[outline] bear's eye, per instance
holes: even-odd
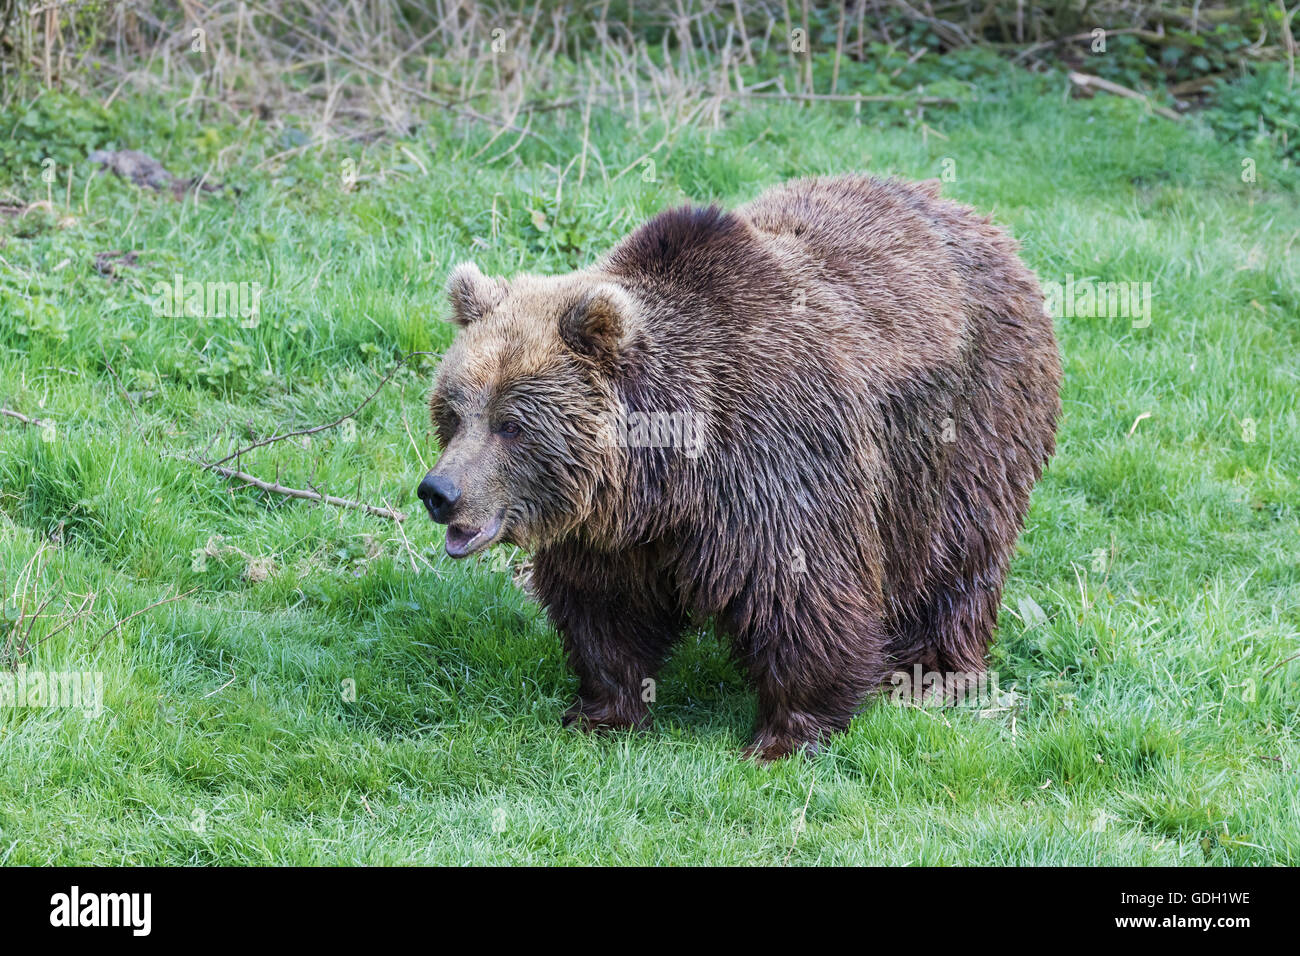
[[[497,432],[505,437],[511,438],[518,437],[522,430],[522,428],[518,421],[511,419],[505,419],[498,427]]]

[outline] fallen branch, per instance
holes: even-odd
[[[237,676],[232,665],[232,678],[220,687],[204,695],[201,699],[206,699],[215,695],[233,684],[237,680]]]
[[[1171,85],[1166,89],[1170,95],[1180,98],[1189,94],[1198,93],[1231,76],[1230,71],[1196,78]]]
[[[416,355],[429,354],[422,352],[412,352],[400,359],[369,396],[355,409],[330,423],[274,436],[239,449],[223,458],[211,463],[199,462],[206,467],[218,466],[258,448],[291,438],[307,436],[336,427],[350,418],[354,419],[377,395],[407,361]]]
[[[394,526],[402,539],[404,547],[411,559],[413,569],[414,573],[419,574],[420,572],[417,560],[422,563],[441,578],[441,576],[435,567],[426,559],[416,553],[412,547],[403,529],[400,521],[394,520]],[[385,505],[391,508],[391,504],[385,499]]]
[[[229,478],[237,479],[265,491],[299,499],[317,501],[339,507],[365,511],[371,514],[400,522],[406,520],[406,515],[391,508],[381,507],[363,502],[340,498],[310,490],[291,488],[275,482],[267,482],[244,472],[226,468],[214,463],[210,463],[194,460],[195,464]]]
[[[59,626],[34,643],[30,649],[34,649],[70,627],[93,606],[96,595],[93,591],[88,593],[82,604],[72,615]]]
[[[728,98],[803,101],[825,101],[859,103],[885,103],[889,102],[912,103],[924,105],[956,105],[959,101],[949,97],[919,96],[904,94],[885,94],[873,95],[851,94],[779,93],[757,93],[745,92],[728,94]]]
[[[13,418],[29,426],[40,427],[47,423],[43,420],[29,417],[21,413],[8,408],[0,407],[0,415]]]
[[[256,449],[291,438],[307,436],[334,428],[349,419],[353,419],[371,402],[402,367],[413,357],[431,353],[423,352],[411,352],[401,358],[364,401],[353,410],[326,424],[276,435],[241,448],[212,463],[200,458],[187,458],[191,462],[228,478],[238,479],[252,486],[268,492],[305,500],[317,501],[339,507],[365,511],[376,516],[387,518],[400,523],[406,519],[406,515],[390,507],[381,507],[360,501],[324,494],[313,488],[299,489],[282,485],[278,481],[268,482],[240,470],[223,467],[225,463],[238,458]]]
[[[1036,43],[1023,49],[1012,59],[1011,63],[1017,63],[1022,59],[1042,50],[1051,48],[1068,43],[1091,40],[1095,37],[1092,32],[1087,32],[1053,39]],[[1137,35],[1141,38],[1154,37],[1160,42],[1164,42],[1168,39],[1164,35],[1138,28],[1126,28],[1105,31],[1107,38],[1120,35]],[[997,48],[1015,49],[1019,44],[1012,43],[996,43],[990,45]]]
[[[913,20],[927,24],[950,48],[957,48],[972,45],[972,41],[958,24],[924,14],[910,6],[905,0],[895,0],[895,5],[901,8]]]
[[[108,636],[133,619],[155,608],[178,601],[198,591],[198,586],[187,591],[155,602],[117,622],[105,631],[96,642],[92,650],[97,650],[102,643]]]
[[[1150,98],[1139,92],[1094,75],[1080,73],[1071,71],[1068,75],[1071,82],[1082,88],[1094,87],[1113,94],[1145,103],[1152,111],[1159,115],[1172,120],[1180,121],[1183,117],[1173,110],[1154,104]]]
[[[1300,659],[1300,654],[1295,654],[1281,661],[1265,671],[1261,678],[1262,679],[1267,677],[1285,665],[1297,659]]]

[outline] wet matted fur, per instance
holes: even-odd
[[[740,209],[680,208],[653,217],[589,269],[564,276],[490,279],[469,263],[454,269],[448,291],[460,333],[442,362],[430,407],[445,451],[432,473],[457,499],[438,498],[457,557],[507,540],[533,551],[533,589],[560,633],[581,685],[565,720],[585,728],[641,726],[649,719],[643,690],[689,623],[714,620],[758,693],[759,717],[752,752],[777,758],[845,726],[871,693],[895,670],[982,672],[1007,569],[1035,484],[1054,449],[1061,371],[1053,328],[1035,277],[1019,261],[1014,240],[969,207],[940,198],[937,183],[910,184],[858,176],[797,180],[771,189]],[[688,415],[698,443],[691,449],[620,443],[609,423],[638,413]]]

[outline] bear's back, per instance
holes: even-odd
[[[960,263],[982,257],[964,246],[983,242],[979,221],[965,216],[965,207],[935,199],[926,187],[856,176],[802,179],[774,187],[735,211],[686,207],[661,213],[626,238],[597,266],[640,294],[651,336],[698,355],[722,348],[733,361],[746,352],[756,372],[793,357],[848,366],[881,385],[960,366],[972,334],[966,273]]]

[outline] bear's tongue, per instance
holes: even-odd
[[[446,536],[446,546],[449,553],[456,552],[463,552],[469,543],[478,533],[478,529],[469,529],[456,525],[452,525],[447,527]]]
[[[449,525],[446,532],[445,545],[448,555],[454,558],[464,557],[491,541],[499,530],[501,517],[498,513],[484,528],[474,528],[456,524]]]

